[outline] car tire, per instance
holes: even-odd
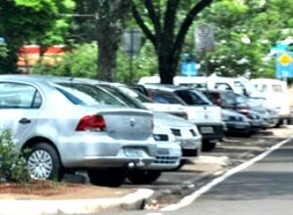
[[[278,121],[274,126],[274,128],[280,128],[283,123],[283,121],[284,120],[280,119]]]
[[[130,170],[127,175],[128,180],[130,181],[134,184],[148,184],[152,183],[157,180],[160,176],[161,175],[161,171],[149,170]]]
[[[86,172],[88,172],[88,176],[90,180],[91,183],[98,186],[102,186],[117,187],[121,186],[124,182],[126,178],[127,173],[127,169],[123,168],[111,168],[107,169],[90,169]]]
[[[202,151],[206,152],[211,151],[216,147],[216,142],[213,142],[211,141],[206,140],[202,142]]]
[[[28,167],[30,174],[33,179],[37,179],[54,180],[60,181],[62,179],[63,175],[63,168],[61,164],[59,156],[55,148],[47,143],[43,142],[41,142],[31,146],[27,155],[26,156],[27,167]]]

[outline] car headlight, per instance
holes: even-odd
[[[168,141],[169,139],[168,135],[164,134],[154,134],[153,136],[156,141]]]
[[[222,113],[222,120],[225,121],[229,121],[229,119],[230,119],[228,115],[224,113]]]

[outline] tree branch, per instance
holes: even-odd
[[[144,22],[137,8],[137,7],[133,1],[132,2],[132,13],[134,18],[139,26],[143,31],[147,38],[152,42],[155,47],[157,47],[154,34],[153,35],[151,31]]]
[[[167,8],[165,13],[164,22],[164,34],[166,35],[170,35],[167,37],[173,40],[174,38],[174,33],[176,17],[176,12],[178,8],[178,3],[179,5],[180,0],[169,0],[167,3]]]
[[[153,23],[155,32],[155,34],[158,38],[159,39],[161,35],[162,32],[161,29],[160,17],[156,14],[156,12],[154,8],[153,1],[151,0],[145,0],[145,5],[147,9],[149,16],[149,17]]]

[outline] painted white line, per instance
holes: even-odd
[[[173,204],[165,207],[160,210],[163,211],[173,211],[186,206],[190,204],[195,200],[205,193],[207,192],[215,186],[234,174],[243,170],[265,157],[282,146],[288,142],[293,138],[291,137],[269,148],[268,150],[246,162],[239,165],[234,168],[229,170],[224,174],[214,179],[209,183],[202,187],[198,190],[192,193],[191,195],[187,196],[181,200],[178,204]]]

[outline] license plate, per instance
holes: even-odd
[[[165,156],[163,155],[169,155],[169,149],[157,149],[158,156],[159,155],[163,156],[161,155]]]
[[[235,127],[236,128],[242,129],[245,128],[245,125],[236,124]]]
[[[191,140],[183,140],[182,145],[183,148],[186,149],[195,149],[195,142]]]
[[[214,133],[213,127],[201,127],[200,129],[201,133]]]
[[[143,153],[142,149],[130,148],[126,148],[128,149],[124,149],[125,155],[128,157],[143,157]]]

